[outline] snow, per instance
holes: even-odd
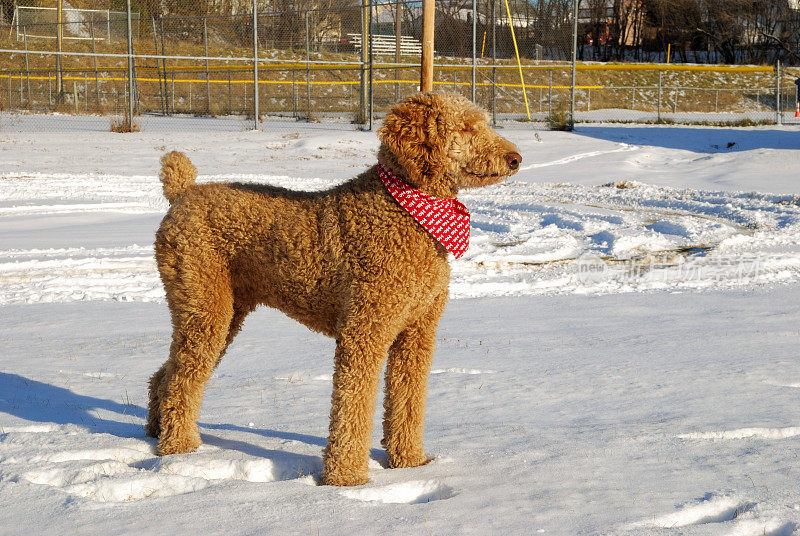
[[[453,262],[452,299],[441,322],[429,390],[425,449],[434,460],[420,468],[390,470],[379,442],[380,415],[376,412],[369,485],[346,489],[317,486],[329,412],[333,342],[266,308],[253,313],[207,387],[200,423],[203,444],[196,453],[158,458],[154,441],[144,436],[147,379],[167,356],[171,328],[153,259],[152,236],[166,207],[156,175],[159,155],[174,148],[189,152],[204,181],[249,180],[300,189],[321,189],[349,178],[375,161],[376,134],[286,122],[257,133],[191,120],[184,129],[153,128],[137,134],[36,131],[51,118],[15,116],[18,133],[5,131],[0,149],[0,481],[0,533],[138,534],[159,531],[212,534],[722,534],[786,536],[800,532],[798,387],[800,383],[800,187],[800,132],[791,126],[733,129],[639,126],[586,126],[573,133],[535,132],[515,123],[502,124],[501,132],[520,146],[524,168],[507,183],[460,194],[474,216],[470,250]]]

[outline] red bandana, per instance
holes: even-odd
[[[387,189],[397,202],[442,245],[457,258],[461,257],[467,249],[469,244],[470,224],[470,216],[466,207],[455,198],[437,198],[414,188],[390,172],[383,164],[378,164],[378,170],[380,178]]]

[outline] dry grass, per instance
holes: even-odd
[[[127,113],[122,117],[114,117],[111,119],[110,130],[111,132],[120,133],[126,133],[139,132],[141,131],[137,122],[132,123]]]

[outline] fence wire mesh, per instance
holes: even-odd
[[[85,1],[78,8],[64,8],[59,18],[55,0],[44,0],[12,9],[0,2],[0,129],[18,128],[107,130],[113,126],[146,129],[198,128],[202,124],[213,129],[279,128],[284,122],[303,120],[323,128],[367,128],[394,103],[418,90],[422,31],[422,1],[336,0],[245,2],[134,1],[129,15],[116,0]],[[604,59],[614,38],[590,39],[596,22],[586,0],[580,2],[576,36],[572,0],[456,0],[437,2],[434,88],[460,93],[487,109],[495,120],[529,121],[532,127],[567,123],[574,94],[574,122],[748,123],[792,122],[797,101],[796,70],[770,66],[667,65],[664,54],[654,56],[663,63],[602,63],[588,60]],[[622,52],[625,60],[654,59],[653,54]],[[573,38],[577,60],[574,88],[572,81]]]

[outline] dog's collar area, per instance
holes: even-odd
[[[396,176],[380,162],[378,168],[379,177],[390,194],[428,233],[457,258],[461,257],[469,246],[470,218],[469,212],[463,204],[455,198],[438,198],[413,187]]]

